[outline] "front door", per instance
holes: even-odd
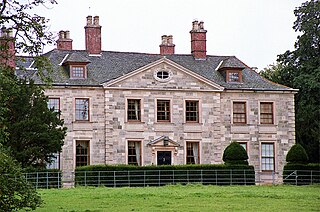
[[[171,165],[171,151],[158,151],[157,154],[157,165]]]

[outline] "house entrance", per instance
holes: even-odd
[[[157,165],[171,165],[171,151],[158,151],[157,154]]]

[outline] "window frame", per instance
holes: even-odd
[[[73,79],[86,79],[87,77],[86,65],[70,65],[70,78]],[[79,73],[81,72],[78,70],[74,70],[75,67],[75,69],[80,68],[82,68],[81,75]],[[77,74],[74,73],[77,72]]]
[[[247,102],[243,101],[233,101],[232,104],[232,123],[235,124],[240,125],[247,124]],[[243,104],[244,106],[244,111],[238,112],[239,111],[235,111],[235,104]],[[244,121],[235,121],[235,115],[244,115]]]
[[[196,164],[200,164],[200,142],[198,141],[186,141],[186,149],[185,147],[186,155],[185,153],[186,164]],[[193,154],[193,150],[192,148],[191,150],[189,145],[194,145],[192,144],[197,144],[198,146],[198,156],[197,158],[198,162],[196,163],[195,159],[194,161],[195,156]],[[188,151],[192,151],[192,155],[188,153],[190,152]],[[190,163],[190,160],[193,160],[193,162],[191,161]],[[190,147],[193,148],[193,146]]]
[[[185,115],[184,113],[185,119],[185,123],[200,123],[200,102],[201,101],[197,100],[187,99],[189,100],[185,100]],[[197,104],[197,110],[193,111],[188,111],[188,106],[187,104],[191,102],[196,102]],[[194,121],[192,120],[188,120],[188,117],[194,117],[192,116],[188,116],[188,113],[196,113],[196,119],[198,119]]]
[[[241,83],[242,81],[242,70],[226,70],[226,81],[229,83]],[[238,78],[236,81],[230,80],[233,78],[231,77],[230,79],[230,74],[238,74]]]
[[[247,155],[248,153],[248,143],[246,142],[237,142],[243,147],[244,147],[245,151],[246,149]],[[244,144],[245,146],[245,147],[243,146]]]
[[[51,109],[53,108],[54,110],[52,111],[56,112],[60,112],[61,111],[60,108],[60,98],[56,97],[49,97],[48,100],[48,108]],[[52,106],[50,104],[50,100],[57,100],[58,104],[57,103],[58,108],[55,108],[54,105],[55,105],[54,103],[53,107],[49,107]]]
[[[88,98],[75,98],[75,121],[79,122],[83,121],[85,122],[90,121],[90,99]],[[77,104],[77,100],[87,100],[87,110],[82,110],[82,108],[77,108],[78,105],[81,105],[79,104]],[[87,111],[87,119],[78,119],[77,112],[80,112],[81,114],[81,111]]]
[[[90,152],[90,142],[91,144],[90,140],[76,140],[75,143],[75,167],[77,167],[89,165],[91,164],[90,161],[91,157]],[[78,150],[77,148],[79,144],[80,146],[80,143],[86,143],[87,145],[86,154],[78,154]],[[86,157],[86,159],[84,160],[78,161],[79,156],[80,157]],[[82,161],[86,161],[86,163],[85,163]],[[79,164],[81,165],[78,165]]]
[[[127,122],[142,122],[142,99],[138,98],[127,98],[126,101],[126,118]],[[138,119],[130,119],[131,115],[130,117],[129,112],[137,113],[136,112],[136,111],[132,109],[128,108],[130,107],[129,101],[137,101],[139,102]]]
[[[260,124],[273,125],[275,122],[274,117],[275,119],[274,108],[274,102],[260,102],[260,106],[259,109],[260,113],[259,114],[259,118]],[[271,105],[271,113],[269,112],[263,112],[262,109],[262,105]],[[262,119],[263,114],[264,115],[271,115],[271,118],[264,118]],[[264,119],[271,120],[271,122],[266,122],[262,121],[262,120],[266,120]]]
[[[127,164],[129,165],[142,166],[142,141],[140,140],[128,140],[127,143]],[[140,156],[140,165],[138,162],[136,158],[138,156],[135,154],[130,154],[130,143],[134,143],[134,150],[136,150],[135,147],[135,143],[139,143],[140,153],[139,152]],[[129,162],[132,161],[130,158],[130,157],[134,158],[135,162]]]
[[[261,142],[261,149],[260,153],[261,165],[261,171],[264,172],[274,172],[275,170],[275,143],[273,142]],[[267,155],[264,155],[263,148],[264,145],[268,145],[269,146],[271,145],[273,149],[272,150],[272,154],[271,156]],[[268,159],[272,159],[272,163],[268,162],[270,163],[264,162],[264,161]],[[272,169],[266,169],[265,167],[272,165]]]
[[[156,121],[162,123],[170,123],[171,121],[171,100],[169,99],[157,99],[155,100],[156,104]],[[163,111],[159,110],[159,102],[163,102],[168,104],[166,106],[165,104],[165,109]],[[168,118],[166,119],[159,119],[159,113],[165,113],[163,114],[169,113],[166,115],[163,116]]]

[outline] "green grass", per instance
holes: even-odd
[[[320,211],[320,185],[310,186],[213,186],[191,185],[184,186],[180,185],[174,186],[153,187],[139,188],[129,188],[83,187],[79,187],[72,189],[62,189],[38,190],[44,201],[44,205],[35,211],[257,211]]]

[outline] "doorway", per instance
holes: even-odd
[[[171,151],[158,151],[157,154],[157,165],[171,165]]]

